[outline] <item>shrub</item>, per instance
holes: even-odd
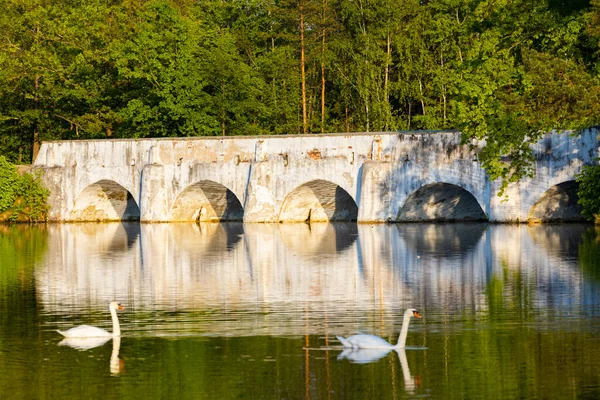
[[[581,172],[577,175],[576,180],[579,184],[578,193],[579,198],[578,202],[583,208],[582,215],[589,219],[594,219],[598,222],[600,222],[600,165],[594,165],[584,166]]]
[[[45,221],[48,210],[47,198],[50,192],[44,186],[41,181],[41,173],[38,171],[34,173],[26,173],[22,175],[18,173],[16,166],[10,163],[2,156],[0,156],[0,219],[12,221]]]
[[[2,156],[0,156],[0,213],[1,213],[11,208],[15,200],[15,192],[19,185],[20,177],[15,166],[10,163]]]

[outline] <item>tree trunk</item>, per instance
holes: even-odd
[[[224,107],[222,108],[221,117],[221,122],[222,136],[226,136],[226,113],[225,106],[226,108],[225,97],[225,83],[226,82],[222,81],[221,86],[221,92],[222,102],[221,107]]]
[[[387,36],[387,49],[385,70],[384,91],[384,98],[386,109],[386,113],[385,130],[388,131],[391,117],[390,113],[389,94],[389,71],[391,63],[391,42],[390,33]]]
[[[33,164],[39,152],[40,147],[39,126],[37,120],[34,126],[33,139],[33,143],[32,164]],[[39,109],[39,100],[38,96],[39,84],[39,74],[36,74],[34,82],[34,87],[35,91],[34,98],[34,107],[36,111]]]
[[[348,133],[350,132],[349,125],[349,109],[347,105],[346,104],[345,111],[345,121],[346,133]]]
[[[327,2],[326,0],[322,0],[322,45],[321,52],[322,50],[321,59],[321,133],[325,133],[325,87],[326,83],[325,76],[325,48],[326,26],[326,10]]]
[[[443,109],[443,120],[444,128],[446,127],[447,111],[447,104],[446,87],[445,83],[443,84],[442,85],[442,89]],[[444,71],[444,62],[443,53],[441,53],[440,56],[440,60],[441,64],[442,72]]]
[[[299,0],[300,25],[301,59],[301,80],[302,102],[302,118],[303,132],[305,135],[308,131],[307,114],[307,105],[306,84],[305,61],[305,40],[304,35],[305,31],[304,24],[304,17],[303,0]]]
[[[425,105],[424,100],[424,95],[422,81],[423,80],[419,79],[419,85],[421,97],[420,102],[421,102],[422,110],[422,115],[426,115]]]

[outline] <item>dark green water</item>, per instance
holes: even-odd
[[[0,226],[0,399],[393,399],[406,398],[461,399],[600,399],[600,234],[588,225],[515,226],[477,224],[459,225],[252,224],[202,225],[171,224],[75,224],[40,226]],[[341,358],[342,348],[335,336],[369,332],[396,342],[404,308],[418,307],[424,319],[411,321],[406,352],[377,355],[354,354]],[[119,314],[123,337],[83,350],[64,345],[56,330],[86,323],[111,330],[108,302],[118,299],[127,309]]]

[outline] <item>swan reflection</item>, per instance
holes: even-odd
[[[337,359],[339,360],[346,359],[353,363],[362,364],[371,363],[377,361],[386,356],[393,350],[393,348],[365,349],[358,349],[346,348],[339,355]]]
[[[118,336],[113,337],[107,336],[109,337],[98,337],[76,338],[65,338],[57,345],[70,347],[77,350],[84,351],[99,347],[103,345],[110,340],[113,339],[112,350],[109,366],[111,375],[116,376],[123,372],[124,368],[124,362],[119,357],[121,338]]]
[[[398,354],[400,361],[404,379],[405,385],[405,389],[408,393],[413,394],[416,388],[416,383],[415,378],[411,375],[406,355],[406,352],[404,348],[396,350]]]
[[[416,379],[411,375],[405,350],[404,348],[372,349],[359,349],[345,348],[339,355],[337,359],[340,360],[346,359],[353,363],[362,364],[373,363],[385,357],[394,350],[398,355],[401,365],[405,385],[405,389],[408,393],[413,394],[417,387]]]
[[[113,340],[113,346],[110,361],[110,371],[111,375],[116,376],[123,372],[124,367],[124,363],[119,357],[120,346],[121,338],[116,336]]]

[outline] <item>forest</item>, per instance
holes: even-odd
[[[44,140],[230,135],[311,134],[334,132],[360,132],[459,129],[466,144],[484,141],[486,147],[478,156],[492,178],[509,182],[531,173],[529,144],[551,129],[582,130],[600,122],[600,0],[141,0],[0,0],[0,154],[13,163],[30,163]]]

